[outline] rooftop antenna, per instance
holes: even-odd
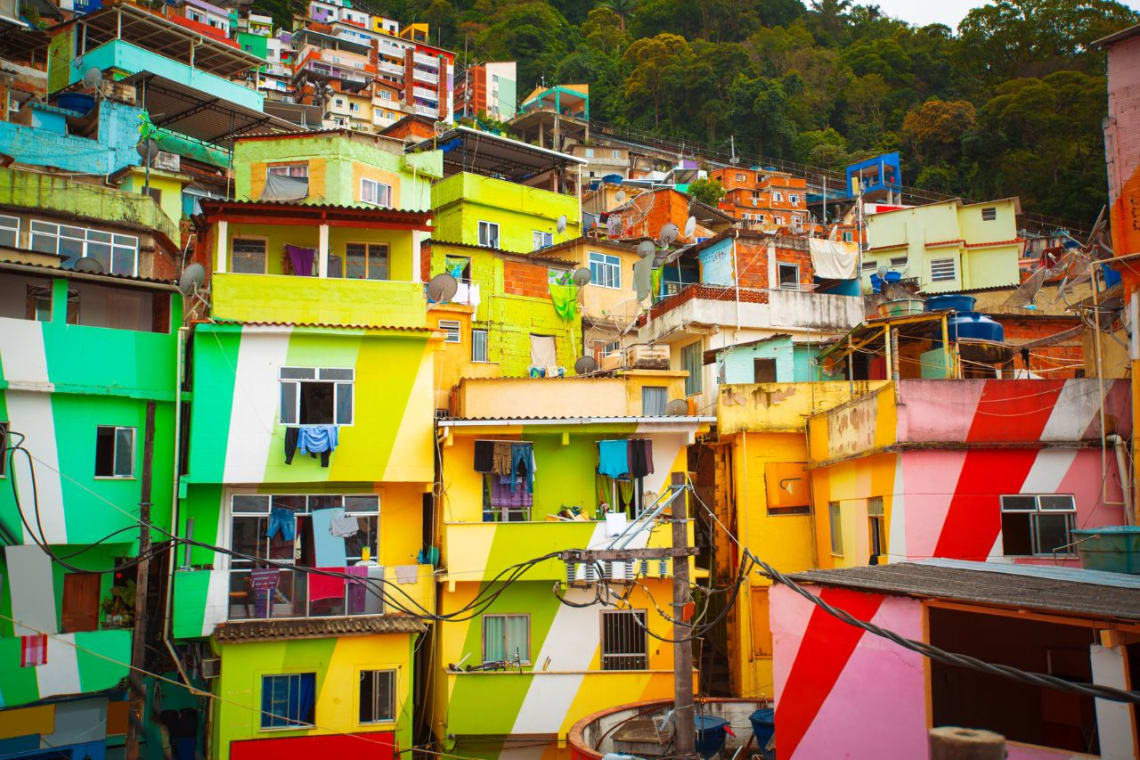
[[[664,225],[661,229],[659,235],[662,246],[668,246],[676,240],[680,233],[680,231],[676,224],[669,222]]]
[[[684,229],[685,239],[691,242],[695,233],[696,227],[696,220],[695,216],[689,216]]]
[[[99,86],[102,81],[102,71],[97,67],[91,67],[86,70],[83,79],[84,85],[90,88],[98,90]]]
[[[452,274],[445,273],[441,273],[432,278],[428,284],[427,289],[427,295],[430,301],[437,303],[443,303],[448,302],[456,295],[458,288],[458,282]]]
[[[77,261],[74,266],[74,271],[95,274],[104,274],[105,272],[103,265],[99,260],[90,256],[84,256]]]
[[[597,362],[592,356],[584,355],[577,359],[574,366],[575,373],[579,375],[586,375],[592,373],[597,370]]]
[[[683,399],[673,399],[666,404],[665,413],[668,416],[687,416],[689,412],[688,403]]]
[[[571,278],[574,284],[579,287],[583,287],[589,284],[592,280],[591,270],[585,266],[577,269],[572,273]]]
[[[637,253],[643,258],[656,254],[656,245],[650,240],[644,240],[637,246]]]
[[[210,305],[203,294],[208,293],[208,289],[203,288],[206,277],[206,271],[202,264],[195,262],[185,267],[181,275],[177,286],[180,293],[185,297],[190,298],[199,303],[208,310]]]
[[[619,189],[615,195],[615,201],[619,204],[624,203],[626,199],[626,195],[624,189]]]
[[[567,216],[563,214],[559,216],[556,224],[556,228],[557,234],[565,233],[567,225]]]

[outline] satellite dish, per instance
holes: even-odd
[[[660,239],[663,245],[667,246],[676,240],[680,233],[679,227],[670,221],[662,227],[660,233]]]
[[[99,260],[89,256],[86,256],[79,259],[74,266],[74,270],[78,272],[83,272],[97,274],[103,274],[105,270],[102,264]]]
[[[101,83],[103,79],[102,72],[98,67],[91,67],[86,70],[83,79],[83,81],[86,86],[90,88],[97,88]]]
[[[684,233],[686,239],[692,239],[694,235],[696,227],[696,220],[695,216],[690,216],[685,224]]]
[[[432,278],[427,287],[427,295],[430,300],[437,303],[441,303],[448,302],[456,293],[458,289],[458,283],[454,276],[447,273],[441,273]]]
[[[675,399],[667,403],[665,410],[666,416],[686,416],[689,414],[688,403],[683,399]]]
[[[562,233],[566,231],[567,223],[567,218],[565,213],[558,218],[556,227],[558,233]]]
[[[179,291],[185,296],[189,296],[195,294],[205,281],[206,273],[202,264],[195,262],[185,268],[179,280],[178,287]]]
[[[888,267],[884,265],[880,265],[877,270],[877,274],[880,279],[885,281],[886,277],[888,273]]]
[[[597,370],[597,361],[591,356],[582,356],[577,359],[574,366],[575,373],[579,375],[589,374]]]
[[[575,270],[572,274],[571,278],[575,285],[579,287],[583,287],[587,285],[591,282],[592,277],[590,269],[585,267],[583,267]]]
[[[619,189],[616,194],[615,197],[616,202],[620,204],[624,202],[626,198],[626,195],[624,190]]]
[[[656,247],[652,241],[648,240],[644,240],[637,246],[637,252],[642,258],[647,257],[656,253]]]

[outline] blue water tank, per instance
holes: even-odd
[[[695,750],[706,760],[720,752],[726,742],[728,721],[716,716],[697,714],[695,719],[697,734]]]
[[[960,339],[971,340],[985,340],[1001,342],[1004,337],[1004,330],[1002,325],[986,315],[975,312],[957,313],[948,320],[949,337],[952,342]]]
[[[935,295],[927,298],[925,304],[925,310],[929,312],[945,310],[953,310],[962,313],[966,313],[973,312],[976,301],[974,297],[966,295],[950,294],[944,295]]]

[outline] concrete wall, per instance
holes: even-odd
[[[457,412],[461,417],[492,418],[562,416],[569,417],[617,417],[641,415],[641,388],[646,385],[667,387],[669,400],[683,397],[683,373],[646,370],[614,377],[546,379],[519,378],[511,379],[466,379],[461,381],[457,393]]]
[[[1118,256],[1140,253],[1140,118],[1136,116],[1140,103],[1140,36],[1134,35],[1110,46],[1108,57],[1108,117],[1105,122],[1105,140],[1109,193],[1110,215],[1114,253]]]
[[[141,162],[136,146],[138,142],[138,119],[143,110],[132,106],[103,100],[99,105],[97,139],[62,134],[6,121],[0,122],[0,153],[11,156],[19,163],[54,167],[68,171],[98,175],[107,175]]]

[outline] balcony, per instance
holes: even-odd
[[[213,278],[213,313],[216,318],[244,321],[327,323],[369,325],[395,325],[407,327],[426,327],[426,307],[422,284],[408,281],[342,279],[273,274],[214,273]]]
[[[380,71],[402,78],[405,73],[405,66],[399,65],[382,60],[377,64]]]
[[[418,68],[413,69],[414,78],[418,82],[425,82],[434,86],[438,84],[439,80],[439,77],[437,73],[428,72]]]
[[[740,288],[729,286],[711,286],[697,283],[688,285],[654,305],[640,327],[641,342],[676,342],[690,339],[695,334],[703,334],[704,328],[715,326],[756,329],[825,330],[841,333],[859,324],[863,317],[862,299],[858,297],[795,290]]]
[[[438,69],[440,64],[439,59],[417,52],[413,53],[413,59],[414,63],[429,67]]]
[[[418,115],[435,118],[440,114],[438,108],[431,107],[431,108],[419,105],[415,105],[415,113]]]

